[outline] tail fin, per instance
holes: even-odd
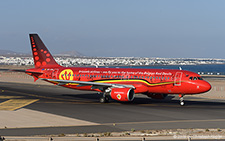
[[[61,67],[60,65],[56,63],[56,62],[44,44],[40,38],[37,34],[30,34],[30,38],[31,46],[33,55],[34,65],[35,63],[35,68],[50,67]]]

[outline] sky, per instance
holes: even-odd
[[[72,51],[77,51],[87,56],[110,57],[152,57],[175,58],[220,58],[225,59],[225,0],[62,0],[6,0],[0,2],[0,49],[8,50],[26,53],[31,52],[28,34],[37,32],[52,54],[63,52]]]

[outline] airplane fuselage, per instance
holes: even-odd
[[[40,78],[53,79],[67,80],[80,81],[87,81],[105,83],[119,84],[128,85],[132,85],[135,87],[134,91],[135,93],[154,94],[197,94],[202,93],[208,91],[211,87],[209,83],[204,80],[197,74],[189,71],[181,70],[159,69],[142,69],[120,68],[94,68],[84,67],[86,68],[78,67],[61,67],[57,68],[52,68],[30,69],[27,71],[36,71],[44,73],[38,77]],[[75,89],[81,90],[85,90],[102,91],[89,86],[84,86],[76,84],[66,84],[62,86]],[[52,82],[56,84],[58,83]]]

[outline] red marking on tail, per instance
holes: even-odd
[[[48,67],[61,67],[54,59],[51,54],[46,47],[40,38],[37,34],[30,34],[30,39],[33,55],[34,62],[35,66],[35,68]]]

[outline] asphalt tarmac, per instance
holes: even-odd
[[[78,126],[72,124],[65,126],[62,125],[58,126],[45,126],[35,127],[29,126],[31,127],[4,128],[0,129],[0,136],[20,136],[41,135],[64,134],[91,133],[121,131],[130,131],[133,129],[137,130],[164,129],[170,129],[207,128],[219,128],[223,129],[225,126],[225,100],[219,100],[200,98],[189,96],[184,97],[186,106],[180,106],[178,97],[169,97],[164,100],[153,100],[143,95],[137,95],[133,102],[118,102],[114,100],[110,100],[110,103],[99,103],[100,94],[94,92],[80,91],[74,90],[52,85],[52,86],[17,83],[10,83],[0,82],[0,110],[1,108],[1,104],[9,100],[13,101],[15,99],[23,99],[35,100],[27,104],[23,104],[22,106],[18,106],[9,112],[18,111],[22,109],[26,109],[50,114],[73,119],[96,123],[92,125]],[[3,107],[7,109],[7,106]]]

